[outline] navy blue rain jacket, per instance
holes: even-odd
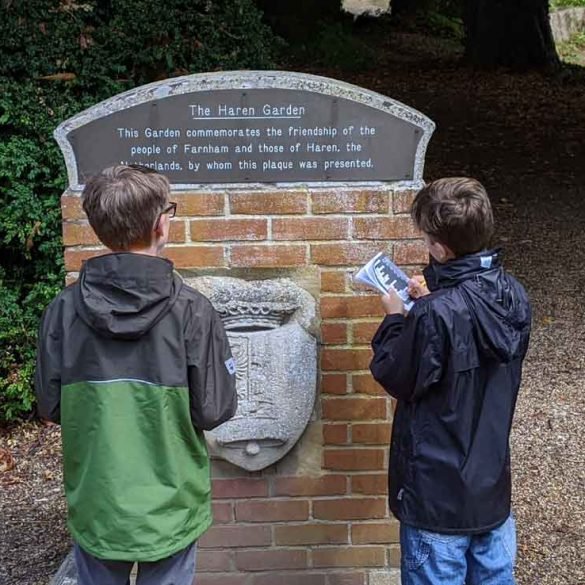
[[[501,525],[510,515],[511,486],[509,437],[514,410],[521,379],[522,363],[528,347],[531,319],[530,305],[524,288],[502,269],[498,251],[492,251],[465,256],[442,264],[432,263],[423,271],[431,294],[418,300],[406,318],[401,315],[390,315],[385,318],[372,341],[374,356],[370,367],[374,378],[398,401],[393,424],[389,472],[389,508],[399,520],[415,527],[441,533],[482,533]]]

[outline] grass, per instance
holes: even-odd
[[[575,65],[585,66],[585,31],[582,31],[574,36],[568,41],[557,46],[557,50],[561,59],[567,63]]]

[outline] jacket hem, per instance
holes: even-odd
[[[402,523],[416,529],[441,534],[472,535],[482,534],[497,529],[507,521],[511,514],[511,510],[510,509],[504,518],[485,526],[469,528],[447,528],[438,526],[434,526],[412,520],[401,517],[402,515],[391,509],[394,516]]]
[[[199,524],[186,535],[169,546],[163,549],[132,550],[128,549],[124,550],[125,551],[100,548],[95,547],[88,543],[86,539],[78,532],[70,526],[69,527],[73,540],[86,552],[99,559],[117,561],[140,562],[155,562],[169,557],[186,548],[201,537],[206,530],[210,527],[213,521],[210,513],[203,522]]]

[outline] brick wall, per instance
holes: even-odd
[[[318,271],[320,290],[310,291],[319,295],[321,326],[320,385],[314,416],[298,445],[279,463],[261,472],[248,473],[222,461],[213,462],[215,525],[201,540],[198,556],[199,585],[384,585],[398,582],[395,568],[399,566],[398,525],[387,514],[387,466],[392,404],[367,372],[371,354],[369,342],[382,316],[379,297],[352,283],[352,274],[376,252],[386,249],[400,266],[417,267],[428,259],[424,246],[411,224],[408,213],[414,192],[387,187],[340,189],[241,190],[173,193],[172,198],[178,205],[166,254],[178,268],[213,274],[245,270],[246,279],[262,278],[273,269],[294,279],[298,271],[307,268]],[[65,193],[62,200],[65,259],[69,280],[75,279],[83,260],[104,251],[86,222],[77,195]]]

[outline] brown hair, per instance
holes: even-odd
[[[416,226],[433,240],[445,245],[453,252],[456,257],[477,252],[487,247],[493,234],[493,216],[490,201],[485,189],[477,180],[469,178],[444,178],[432,182],[423,188],[416,196],[412,205],[411,214]]]
[[[82,194],[82,204],[90,224],[103,244],[113,250],[127,250],[133,247],[145,247],[151,244],[152,231],[159,215],[168,201],[170,190],[168,179],[150,168],[137,166],[120,166],[109,167],[88,180]]]

